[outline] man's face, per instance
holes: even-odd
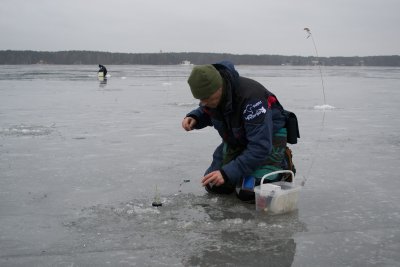
[[[201,99],[200,100],[200,105],[203,106],[210,108],[216,108],[218,105],[221,99],[222,95],[222,87],[217,90],[217,91],[207,98]]]

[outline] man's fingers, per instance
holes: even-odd
[[[203,176],[202,182],[203,186],[207,185],[208,183],[213,182],[213,181],[215,178],[213,175],[213,173],[211,173],[207,174],[204,178]]]
[[[187,118],[184,118],[182,122],[182,126],[186,131],[190,131],[193,130],[196,123],[196,120],[190,117],[185,117]]]
[[[195,125],[196,121],[194,119],[190,119],[192,120],[189,120],[189,123],[190,129],[194,129],[193,128]]]
[[[190,131],[192,128],[190,124],[190,120],[186,119],[184,119],[182,123],[182,127],[187,131]]]

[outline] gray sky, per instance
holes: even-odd
[[[314,47],[311,39],[306,39],[305,27],[310,27],[320,56],[359,56],[382,55],[400,55],[400,0],[203,0],[199,1],[187,0],[25,0],[1,0],[0,11],[0,49],[52,51],[71,50],[87,50],[137,53],[150,52],[209,52],[243,54],[269,54],[309,56],[315,54]]]

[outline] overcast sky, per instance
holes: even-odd
[[[312,38],[306,39],[305,27],[310,28],[320,56],[349,56],[400,55],[400,0],[203,0],[199,1],[187,0],[50,0],[1,0],[0,11],[0,50],[35,50],[44,51],[87,50],[136,53],[149,52],[207,52],[245,54],[269,54],[309,56],[315,54]]]

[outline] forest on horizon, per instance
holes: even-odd
[[[224,60],[228,60],[237,65],[292,65],[299,66],[310,65],[339,66],[385,66],[400,67],[400,55],[353,57],[318,57],[310,56],[306,57],[302,56],[262,55],[215,53],[187,52],[175,53],[171,52],[147,53],[119,53],[95,51],[59,51],[55,52],[35,51],[26,50],[22,51],[16,50],[2,50],[0,53],[0,65],[37,64],[56,64],[71,65],[75,64],[86,65],[96,64],[119,65],[175,65],[187,61],[195,65],[208,64]]]

